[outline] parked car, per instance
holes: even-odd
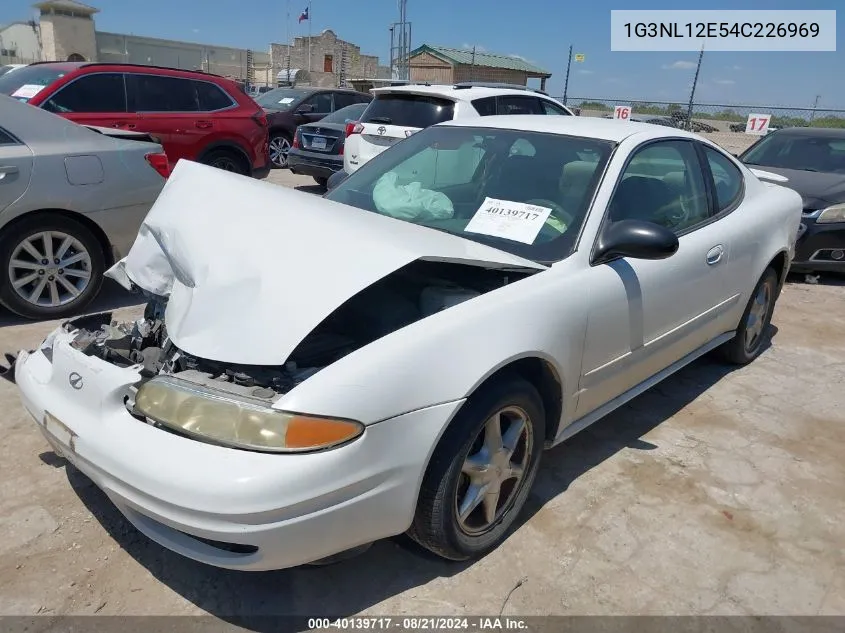
[[[0,302],[8,309],[26,318],[59,318],[82,309],[97,296],[105,269],[126,254],[134,239],[143,218],[160,192],[169,173],[169,162],[160,145],[149,142],[149,136],[124,130],[90,129],[0,95],[0,272]]]
[[[501,116],[465,118],[426,128],[370,161],[323,198],[220,173],[188,161],[178,164],[128,256],[108,273],[127,287],[144,289],[152,297],[144,320],[111,327],[111,313],[67,322],[34,351],[20,353],[13,369],[23,402],[52,446],[96,483],[139,530],[167,548],[212,565],[244,570],[283,568],[317,560],[404,531],[436,554],[455,561],[480,556],[502,542],[527,500],[544,448],[556,445],[710,350],[719,349],[731,363],[748,364],[767,347],[767,329],[788,265],[802,209],[799,195],[785,188],[765,184],[721,148],[695,135],[658,126],[575,117]],[[728,178],[722,187],[710,177],[716,168]]]
[[[269,173],[268,127],[265,113],[232,80],[206,73],[138,65],[78,62],[46,62],[33,64],[0,77],[0,92],[82,124],[128,129],[152,134],[160,140],[172,164],[183,158],[241,174],[262,177]]]
[[[302,125],[296,130],[291,148],[288,155],[289,167],[292,173],[312,176],[318,184],[325,187],[330,176],[343,169],[343,157],[346,126],[358,120],[367,106],[366,102],[345,107],[330,114],[318,122]]]
[[[27,64],[9,64],[0,66],[0,76],[4,75],[8,73],[27,66]]]
[[[520,86],[466,82],[453,85],[416,85],[396,86],[372,89],[374,99],[363,115],[358,125],[348,128],[343,171],[351,173],[389,147],[419,130],[440,122],[483,116],[531,114],[572,116],[573,112],[543,92]]]
[[[279,168],[287,167],[287,158],[297,127],[302,125],[319,121],[329,114],[347,106],[359,103],[368,103],[372,99],[370,95],[347,89],[329,89],[312,87],[292,88],[285,87],[271,90],[256,98],[256,102],[265,110],[269,122],[270,153],[273,166]]]
[[[784,129],[771,132],[745,151],[740,158],[745,164],[754,169],[759,177],[793,189],[803,198],[803,211],[793,270],[797,272],[814,272],[825,271],[845,273],[845,129],[801,127]]]

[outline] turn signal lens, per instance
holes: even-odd
[[[364,426],[355,421],[298,414],[275,410],[261,403],[238,399],[232,395],[167,376],[159,376],[142,385],[135,396],[135,408],[137,412],[163,425],[197,438],[231,447],[264,452],[301,452],[328,449],[353,440],[363,434]]]

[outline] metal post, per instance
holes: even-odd
[[[312,69],[311,39],[312,33],[312,4],[311,0],[309,0],[308,7],[308,67],[309,77]]]
[[[818,107],[818,103],[820,99],[820,95],[816,95],[813,107],[813,109],[810,115],[809,122],[810,120],[811,124],[815,117],[817,108]]]
[[[571,64],[573,52],[573,47],[574,46],[570,45],[565,79],[565,83],[563,97],[563,104],[566,105],[567,104],[568,84],[570,73]]]
[[[470,76],[470,81],[473,81],[475,77],[475,64],[476,46],[473,46],[472,53],[471,65]]]
[[[695,92],[699,75],[703,57],[704,49],[704,45],[702,45],[692,85],[687,114],[687,127],[689,131],[692,131],[692,118]]]

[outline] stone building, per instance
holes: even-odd
[[[429,45],[422,45],[409,53],[410,82],[425,82],[443,84],[450,84],[467,81],[497,82],[526,85],[529,79],[540,79],[540,90],[545,89],[546,80],[551,77],[551,73],[529,63],[522,58],[485,52]]]
[[[377,56],[362,54],[359,46],[341,39],[332,30],[328,29],[318,35],[303,37],[296,37],[292,45],[275,43],[271,44],[271,64],[280,80],[285,80],[288,67],[303,83],[323,87],[332,87],[346,84],[349,79],[362,77],[373,78],[390,76],[389,68],[380,66]]]

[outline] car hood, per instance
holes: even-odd
[[[185,352],[205,359],[247,365],[278,365],[284,363],[296,346],[327,316],[363,289],[415,260],[449,261],[491,268],[546,270],[545,266],[463,238],[347,206],[309,194],[181,160],[144,221],[129,253],[106,273],[127,288],[137,286],[150,293],[168,298],[165,321],[170,339]]]
[[[823,201],[829,203],[837,203],[845,201],[845,175],[782,168],[776,167],[752,165],[747,166],[762,180],[767,180],[792,189],[801,195],[805,203],[805,208],[814,201]]]

